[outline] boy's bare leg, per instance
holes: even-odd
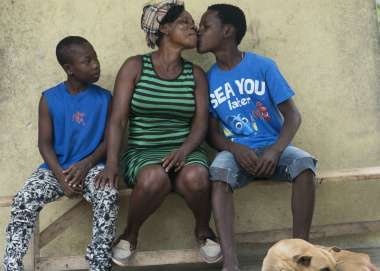
[[[310,170],[306,170],[296,177],[293,184],[292,189],[292,200],[293,226],[293,237],[302,239],[309,240],[309,234],[311,226],[314,211],[315,197],[315,178],[314,173]]]
[[[219,237],[220,237],[221,245],[222,250],[224,259],[223,267],[223,271],[235,271],[239,270],[236,248],[236,244],[234,236],[234,215],[233,194],[231,189],[227,183],[223,182],[213,181],[212,184],[212,201],[213,213]]]

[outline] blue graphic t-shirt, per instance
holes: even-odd
[[[109,105],[111,98],[111,92],[96,85],[90,85],[85,89],[77,94],[71,95],[63,82],[56,86],[47,90],[42,93],[44,99],[47,104],[53,128],[53,147],[59,163],[64,170],[73,164],[85,158],[97,149],[103,139],[106,126]],[[47,162],[39,166],[48,169]]]
[[[277,105],[287,100],[292,97],[294,93],[278,69],[274,61],[270,59],[250,52],[246,52],[241,62],[232,69],[227,71],[221,70],[215,63],[210,69],[207,74],[209,85],[210,113],[221,123],[225,136],[234,142],[254,148],[266,147],[273,144],[277,141],[283,122],[282,116],[278,109]]]

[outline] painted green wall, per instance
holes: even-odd
[[[296,102],[303,115],[303,124],[294,142],[318,157],[320,169],[334,169],[377,165],[380,160],[380,52],[376,12],[374,0],[289,0],[285,2],[278,0],[242,0],[238,1],[223,1],[239,5],[245,10],[249,25],[247,34],[241,46],[245,50],[252,50],[275,59],[283,73],[297,93]],[[118,69],[127,57],[149,51],[145,44],[143,32],[139,28],[142,1],[132,0],[84,0],[78,1],[56,0],[1,0],[0,19],[0,155],[0,196],[10,195],[19,190],[26,179],[41,161],[37,147],[37,105],[41,91],[63,80],[65,75],[56,62],[54,51],[56,43],[65,35],[82,35],[92,42],[98,53],[102,67],[101,85],[111,89]],[[328,184],[318,187],[317,206],[314,223],[320,224],[380,218],[379,197],[380,185],[376,182]],[[237,231],[278,228],[291,224],[290,201],[290,186],[284,185],[259,187],[252,185],[235,193],[237,212]],[[189,210],[178,196],[170,195],[160,210],[142,227],[140,249],[195,247],[193,233],[193,221]],[[69,255],[82,253],[89,238],[91,217],[89,209],[84,209],[76,223],[43,251],[44,255]],[[343,246],[380,246],[380,234],[330,239],[333,243]],[[50,204],[43,212],[41,224],[43,228],[71,205],[69,201]],[[208,5],[217,2],[208,0],[186,0],[186,6],[197,22]],[[200,57],[194,52],[187,52],[186,56],[207,69],[214,60],[210,55]],[[1,208],[0,213],[0,228],[4,229],[8,220],[9,208]],[[124,226],[127,202],[123,199],[119,230]],[[0,244],[0,253],[3,253],[4,235],[1,229]]]

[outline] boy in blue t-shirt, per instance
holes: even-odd
[[[38,144],[39,150],[45,162],[36,169],[20,191],[15,196],[12,203],[10,223],[6,229],[6,243],[3,269],[7,271],[23,270],[22,259],[26,252],[38,214],[44,205],[56,200],[65,195],[69,197],[82,196],[93,206],[93,233],[92,240],[87,248],[86,258],[90,266],[90,270],[102,271],[111,269],[111,250],[115,232],[115,224],[118,212],[118,191],[112,184],[106,185],[97,179],[98,173],[102,171],[106,150],[104,139],[104,133],[107,123],[111,93],[107,90],[93,84],[100,78],[100,65],[92,45],[85,38],[74,36],[69,36],[60,41],[55,49],[58,61],[67,74],[67,80],[43,92],[39,104],[38,131]]]
[[[249,52],[242,52],[237,48],[246,32],[245,16],[240,8],[226,4],[217,4],[209,7],[202,17],[199,28],[198,51],[202,53],[211,52],[216,56],[216,62],[208,72],[210,106],[208,143],[219,151],[210,168],[210,178],[212,182],[212,201],[214,216],[220,237],[224,260],[223,271],[239,270],[233,236],[233,225],[234,215],[232,191],[245,185],[255,179],[263,179],[267,178],[292,182],[293,237],[308,240],[314,207],[316,159],[306,152],[291,145],[290,144],[301,123],[301,116],[292,99],[294,92],[283,77],[275,64],[271,59]],[[220,123],[223,133],[218,132]]]

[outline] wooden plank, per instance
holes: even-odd
[[[11,204],[14,196],[4,196],[0,197],[0,207],[9,207]]]
[[[196,249],[188,249],[186,250],[172,250],[150,251],[145,251],[137,252],[130,260],[129,266],[138,267],[146,266],[165,265],[186,264],[193,263],[197,263],[201,262],[199,255],[199,251]],[[53,271],[60,270],[68,270],[89,269],[88,265],[83,256],[69,256],[67,257],[46,257],[40,258],[38,266],[38,270],[44,271],[45,270]]]
[[[366,221],[360,222],[344,223],[324,225],[312,226],[310,233],[310,238],[311,240],[329,237],[346,235],[355,234],[364,234],[372,232],[376,232],[380,231],[380,219],[375,221]],[[237,241],[241,243],[271,243],[280,240],[292,237],[292,231],[291,227],[286,229],[282,229],[261,231],[256,232],[244,233],[237,233],[236,236]]]
[[[376,180],[380,180],[380,167],[369,167],[365,168],[359,168],[343,169],[332,171],[324,171],[319,174],[317,178],[320,184],[326,181],[353,181]]]
[[[319,172],[317,178],[318,182],[321,183],[328,181],[352,181],[375,180],[380,180],[380,167],[368,167],[364,168],[355,168],[326,171]],[[13,196],[2,196],[0,199],[0,207],[6,207],[10,206],[11,202],[12,202]],[[125,196],[130,195],[132,190],[123,187],[120,191],[120,196]],[[257,184],[272,184],[272,182],[265,181],[263,182],[258,181]],[[64,197],[63,199],[68,199]]]
[[[135,267],[182,264],[201,263],[197,249],[189,249],[187,250],[172,250],[150,251],[143,251],[137,252],[130,262],[129,266]],[[325,237],[337,236],[349,234],[356,234],[372,232],[380,230],[380,220],[376,221],[372,221],[347,223],[324,225],[318,226],[313,226],[311,232],[311,239],[317,239]],[[40,258],[38,265],[38,270],[67,270],[88,269],[88,266],[83,256],[70,256],[68,257],[48,257]],[[236,235],[238,243],[271,243],[282,239],[291,237],[291,229],[280,229],[278,230],[272,230],[248,233],[237,233]]]
[[[40,256],[39,239],[40,228],[39,227],[39,215],[37,215],[36,222],[33,234],[31,239],[30,242],[26,257],[25,258],[26,262],[25,263],[25,270],[30,271],[35,271],[37,267],[38,260]]]
[[[41,232],[40,236],[39,245],[40,243],[40,248],[42,248],[57,237],[69,227],[71,226],[73,222],[75,217],[78,215],[78,211],[82,209],[87,205],[88,205],[86,201],[81,199],[76,198],[77,202],[68,210],[51,224]]]
[[[33,249],[32,253],[32,257],[31,261],[33,264],[33,271],[36,270],[37,265],[40,257],[40,225],[39,221],[40,217],[38,214],[36,221],[36,223],[32,241],[32,246],[31,246]]]
[[[133,189],[122,188],[124,189],[120,189],[119,191],[119,195],[122,196],[129,196],[131,194],[132,190]]]
[[[163,250],[159,251],[145,251],[137,252],[130,262],[130,266],[136,267],[143,266],[168,265],[175,264],[180,264],[197,263],[201,262],[198,254],[198,250]],[[326,237],[373,232],[380,230],[380,220],[376,221],[373,221],[346,223],[334,224],[327,225],[313,226],[311,230],[311,239],[317,239]],[[88,266],[83,256],[70,256],[68,257],[50,257],[40,258],[38,265],[38,270],[64,270],[87,269]],[[245,243],[271,243],[282,239],[291,237],[291,229],[280,229],[278,230],[272,230],[248,233],[240,233],[236,234],[238,242]]]

